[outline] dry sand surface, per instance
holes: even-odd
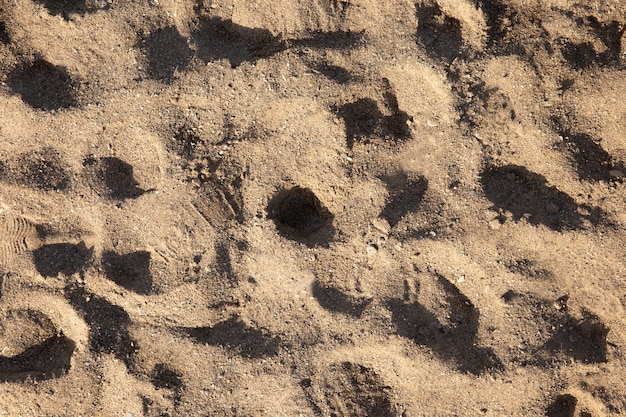
[[[613,0],[0,0],[0,416],[395,416],[507,416],[600,417],[626,414],[626,1]]]

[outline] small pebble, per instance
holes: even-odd
[[[489,222],[489,228],[493,230],[497,230],[500,229],[501,225],[500,221],[496,219],[495,219]]]
[[[609,175],[616,178],[622,178],[626,176],[626,174],[620,170],[616,169],[611,169],[613,170],[608,171]]]
[[[366,251],[367,255],[372,256],[376,254],[378,250],[375,245],[369,245],[366,247]]]

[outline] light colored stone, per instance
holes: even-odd
[[[374,227],[379,231],[384,234],[388,234],[390,230],[390,226],[388,222],[386,220],[379,218],[373,218],[371,222]]]
[[[375,255],[378,251],[378,249],[373,245],[369,245],[366,247],[366,251],[367,255],[371,256]]]

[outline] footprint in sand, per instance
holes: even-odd
[[[49,317],[40,311],[28,309],[9,309],[0,315],[0,344],[1,348],[0,357],[0,380],[5,382],[12,381],[43,380],[58,377],[66,373],[71,368],[71,359],[76,346],[75,342],[61,333]]]

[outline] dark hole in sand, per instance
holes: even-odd
[[[86,264],[91,258],[93,254],[93,248],[87,248],[84,242],[80,242],[79,244],[63,243],[45,245],[33,252],[33,256],[36,269],[42,275],[46,277],[53,277],[61,273],[67,276],[70,276],[83,270]]]
[[[146,295],[152,293],[152,276],[150,270],[150,264],[151,256],[150,252],[144,251],[139,251],[121,255],[110,251],[105,251],[102,256],[102,260],[107,278],[127,289],[137,293]]]
[[[8,77],[8,84],[13,92],[20,95],[23,101],[33,108],[49,111],[74,107],[78,105],[76,95],[78,84],[76,80],[71,76],[65,67],[52,64],[42,59],[38,59],[31,63],[25,64],[17,68],[10,73]]]
[[[332,225],[333,215],[310,189],[297,186],[290,189],[279,192],[270,203],[268,207],[269,216],[275,223],[280,233],[291,239],[313,245],[329,239],[334,231]]]

